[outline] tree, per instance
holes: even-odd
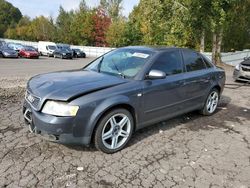
[[[108,44],[106,40],[106,33],[111,23],[111,18],[106,14],[105,10],[100,7],[96,10],[96,11],[94,15],[93,14],[93,19],[94,27],[93,36],[92,34],[94,40],[95,46],[108,46]]]
[[[71,29],[71,24],[73,21],[74,16],[74,12],[72,11],[68,12],[64,10],[62,6],[60,6],[59,9],[59,14],[57,18],[56,23],[58,34],[58,41],[68,43],[72,43],[72,39],[70,35],[71,32],[70,27]]]
[[[141,0],[137,8],[133,10],[132,14],[134,14],[133,18],[136,26],[139,28],[142,37],[141,44],[152,45],[185,46],[189,44],[191,40],[189,38],[190,34],[189,33],[189,29],[187,23],[187,12],[186,1],[188,0],[181,0],[177,1],[169,0]]]
[[[108,14],[111,18],[112,20],[116,19],[120,16],[120,12],[122,8],[121,4],[122,2],[122,0],[101,0],[100,2],[100,6],[105,10],[106,10]]]
[[[81,2],[79,4],[79,11],[85,11],[89,9],[85,1],[86,0],[81,0]]]
[[[10,3],[5,1],[6,0],[0,0],[0,37],[4,37],[3,36],[5,32],[8,28],[8,27],[12,27],[13,28],[18,22],[22,17],[22,15],[19,9],[15,7]]]
[[[108,45],[114,47],[118,47],[125,46],[126,44],[125,27],[126,29],[126,20],[124,18],[121,18],[114,20],[110,25],[106,33],[106,38]]]
[[[233,7],[229,10],[227,16],[227,20],[224,31],[224,39],[222,45],[224,51],[250,49],[250,1],[248,0],[240,0],[236,2],[235,2]]]
[[[193,0],[190,2],[190,6],[188,10],[189,20],[188,18],[190,25],[191,29],[194,36],[194,38],[199,45],[200,52],[204,52],[205,50],[205,41],[206,35],[210,30],[210,22],[211,8],[210,10],[211,5],[211,1],[209,0],[204,1],[198,0]]]
[[[22,17],[16,26],[17,27],[12,28],[8,28],[4,35],[5,37],[15,39],[28,40],[26,39],[30,40],[30,39],[27,34],[28,34],[28,27],[31,22],[29,17],[25,16],[23,17]]]
[[[235,2],[237,2],[237,0],[211,0],[211,13],[212,11],[211,18],[211,30],[213,35],[212,46],[212,61],[216,64],[222,63],[221,62],[221,49],[223,36],[225,25],[226,25],[229,11],[234,8]]]
[[[93,37],[94,27],[93,17],[95,13],[93,10],[89,10],[87,7],[81,8],[81,5],[79,9],[79,10],[75,12],[73,20],[71,24],[70,30],[72,41],[72,43],[76,44],[87,45],[93,45],[94,41]]]
[[[40,17],[37,17],[33,20],[32,21],[30,25],[28,30],[28,34],[32,40],[37,40],[35,41],[43,40],[47,41],[52,40],[54,40],[55,32],[55,26],[50,22],[52,21],[47,18],[43,16],[38,16]]]

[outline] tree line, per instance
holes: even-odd
[[[171,46],[188,47],[203,51],[213,51],[213,61],[219,63],[221,51],[225,51],[240,50],[250,48],[250,0],[144,0],[140,0],[139,4],[134,8],[128,17],[124,17],[121,13],[122,8],[122,0],[101,0],[98,7],[91,8],[87,6],[85,1],[82,0],[77,10],[65,11],[62,6],[59,9],[59,14],[56,19],[40,16],[33,19],[16,13],[11,16],[7,13],[8,17],[14,20],[5,23],[5,29],[0,24],[0,35],[8,38],[34,41],[43,40],[47,40],[78,45],[103,46],[118,47],[132,45],[162,45]],[[4,17],[2,5],[0,6],[0,21]],[[0,0],[1,4],[5,0]]]

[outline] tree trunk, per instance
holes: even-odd
[[[205,50],[205,31],[203,30],[201,35],[200,42],[200,51],[202,54]]]
[[[217,45],[217,35],[214,31],[213,35],[212,48],[212,62],[215,64],[217,64],[216,59]]]
[[[217,41],[217,45],[216,56],[216,60],[217,64],[222,63],[221,58],[221,48],[223,36],[223,29],[220,29],[219,35]]]

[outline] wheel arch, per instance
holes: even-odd
[[[133,132],[134,131],[136,130],[137,116],[135,109],[131,104],[123,102],[124,103],[120,103],[114,104],[106,108],[100,113],[95,121],[94,123],[93,121],[94,125],[93,128],[90,135],[91,135],[91,142],[92,142],[94,137],[94,133],[98,125],[98,124],[102,118],[103,117],[110,112],[115,109],[117,109],[121,108],[126,110],[130,112],[133,118],[134,128]]]
[[[218,84],[217,84],[213,86],[210,91],[213,89],[217,89],[219,93],[219,97],[220,97],[222,90],[221,86]]]

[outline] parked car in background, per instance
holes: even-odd
[[[61,49],[57,48],[54,52],[53,54],[54,58],[68,59],[72,59],[73,58],[72,51],[69,50],[65,48],[59,48]]]
[[[244,61],[243,61],[237,65],[236,65],[234,70],[233,77],[235,81],[250,81],[250,57],[248,57],[244,58]]]
[[[40,54],[41,55],[51,57],[53,56],[54,52],[57,48],[56,44],[53,42],[43,41],[39,41],[38,44],[38,51]]]
[[[118,151],[125,147],[135,130],[140,129],[144,127],[191,111],[198,110],[204,115],[212,115],[216,110],[225,82],[225,74],[224,70],[215,66],[201,54],[192,50],[180,48],[124,47],[110,52],[98,58],[82,69],[73,71],[59,72],[43,74],[32,78],[28,81],[27,88],[23,110],[24,117],[30,131],[44,136],[52,141],[67,144],[80,144],[89,145],[92,140],[95,144],[96,148],[106,153],[113,153]]]
[[[86,58],[86,54],[81,50],[76,48],[71,49],[73,50],[73,57],[78,58]]]
[[[39,58],[39,54],[34,47],[28,46],[24,46],[19,52],[19,56],[21,57],[30,58],[34,58],[38,59]]]
[[[72,58],[74,54],[72,48],[71,50],[70,45],[66,44],[58,43],[57,46],[58,49],[66,50],[72,53]]]
[[[7,45],[6,44],[6,42],[5,41],[1,41],[0,39],[0,47],[3,46]]]
[[[19,52],[23,47],[24,46],[18,43],[7,43],[7,46],[12,49],[19,53]]]
[[[0,57],[9,58],[18,58],[18,52],[12,49],[5,45],[6,46],[1,46],[0,49]]]

